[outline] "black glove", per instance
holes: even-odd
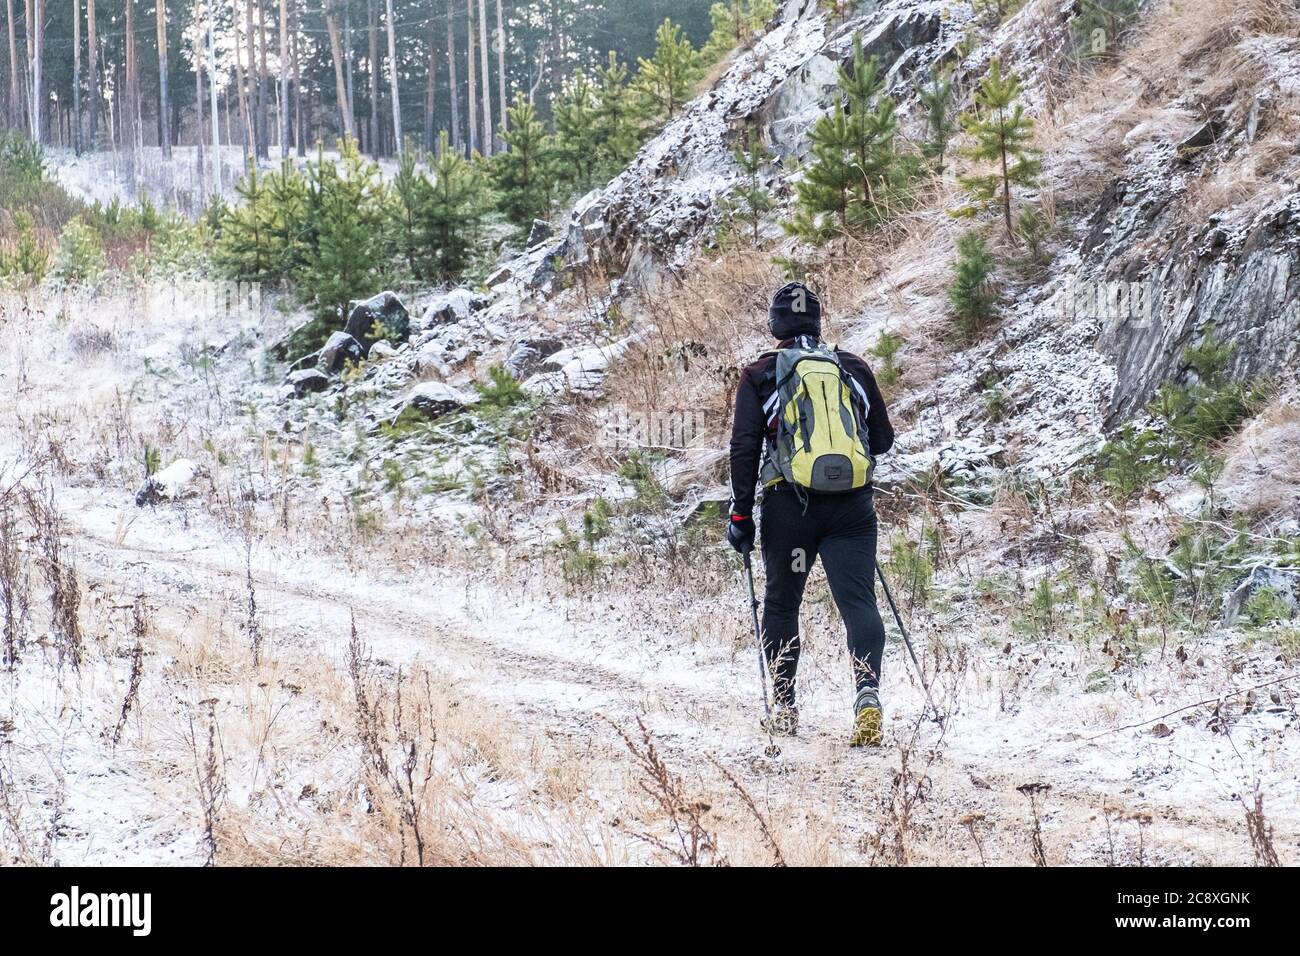
[[[752,517],[747,515],[732,514],[729,519],[727,531],[727,542],[739,553],[744,555],[752,550],[756,531],[755,523]]]

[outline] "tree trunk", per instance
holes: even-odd
[[[21,95],[19,77],[19,71],[18,50],[16,38],[16,25],[14,7],[14,0],[6,0],[9,60],[10,70],[10,86],[8,102],[9,124],[16,129],[22,125]],[[92,7],[94,0],[90,0]]]
[[[34,16],[34,0],[25,0],[24,9],[24,53],[22,83],[24,122],[25,131],[28,136],[34,138],[33,128],[32,71],[35,42],[33,32]]]
[[[355,138],[351,108],[348,100],[343,69],[343,57],[340,40],[337,16],[329,0],[323,0],[326,22],[334,68],[336,84],[336,95],[340,111],[344,135],[348,138]]]
[[[160,102],[159,106],[160,144],[164,158],[171,159],[171,117],[168,69],[168,57],[166,27],[166,7],[165,0],[156,0],[156,18],[159,76],[159,92]]]
[[[215,30],[212,10],[207,8],[207,45],[209,87],[212,154],[211,159],[213,172],[212,179],[213,194],[220,195],[222,191],[220,133],[218,103],[218,93],[216,77]]]
[[[497,28],[495,41],[496,45],[498,76],[498,102],[500,113],[500,125],[502,133],[508,130],[508,112],[507,85],[505,67],[505,58],[506,36],[502,12],[502,0],[496,0],[496,14]]]
[[[395,22],[392,0],[386,0],[387,33],[390,83],[392,101],[394,153],[400,158],[404,147],[402,136],[402,127],[399,92],[398,69],[395,40]]]
[[[126,36],[125,40],[126,58],[125,98],[119,114],[120,142],[134,152],[138,147],[139,106],[134,28],[134,0],[125,0],[126,18]]]
[[[89,113],[89,147],[92,151],[97,148],[98,123],[99,119],[99,65],[97,43],[96,16],[96,0],[87,0],[88,79]]]
[[[368,59],[370,102],[368,121],[370,154],[377,159],[380,155],[380,123],[379,112],[380,108],[379,77],[378,12],[376,0],[367,0]]]
[[[72,143],[75,154],[79,156],[82,152],[81,135],[81,90],[80,86],[81,66],[81,31],[80,0],[73,0],[72,7],[74,41],[73,52],[73,76],[72,80],[73,102],[73,128]]]
[[[248,125],[248,134],[254,156],[260,156],[262,148],[259,135],[257,113],[256,78],[257,67],[256,52],[256,32],[253,0],[245,0],[245,38],[247,58],[246,76],[248,84],[246,92],[246,114]]]
[[[196,172],[199,184],[199,194],[196,198],[199,204],[204,204],[208,195],[206,184],[206,172],[204,138],[204,114],[201,45],[206,38],[201,34],[195,40],[194,56],[195,100],[196,125],[195,130],[196,156]]]
[[[485,0],[478,0],[478,18],[480,49],[481,82],[483,117],[483,126],[482,141],[484,154],[489,156],[493,154],[494,132],[492,117],[490,68],[491,63],[487,39],[487,21]]]
[[[431,17],[428,23],[427,49],[427,68],[425,102],[424,107],[423,150],[427,155],[433,151],[434,124],[434,111],[436,87],[436,46],[434,22]]]
[[[252,135],[250,111],[246,93],[245,70],[243,64],[244,49],[241,40],[239,13],[236,5],[233,18],[234,40],[234,55],[236,70],[236,89],[237,107],[241,130],[241,140],[245,168],[254,153],[255,146],[252,142]]]
[[[352,112],[352,121],[355,128],[357,122],[355,92],[355,52],[351,27],[351,4],[345,1],[342,39],[344,52],[344,62],[347,96],[349,108]]]
[[[453,148],[458,152],[463,152],[463,143],[461,133],[459,91],[458,87],[456,55],[453,25],[453,0],[448,0],[446,26],[451,122],[451,137]]]
[[[289,103],[289,45],[287,0],[279,0],[279,45],[280,95],[281,109],[279,134],[281,158],[286,159],[289,155],[289,118],[290,114]]]
[[[258,0],[258,35],[259,55],[257,93],[257,113],[259,156],[266,159],[269,155],[268,115],[270,95],[269,84],[269,74],[267,62],[267,49],[268,43],[266,27],[266,0]]]
[[[295,148],[299,157],[305,157],[305,146],[306,130],[303,112],[303,101],[301,81],[299,34],[299,18],[297,0],[295,0],[292,19],[292,44],[295,126],[294,136],[295,140]]]
[[[476,44],[474,30],[473,0],[466,0],[467,26],[468,116],[468,126],[469,130],[468,145],[470,156],[479,149],[477,123],[477,101],[475,53]]]
[[[32,139],[40,144],[48,140],[47,111],[45,101],[45,91],[43,85],[43,62],[45,31],[45,0],[35,0],[35,21],[33,26],[34,46],[31,64],[32,76]]]

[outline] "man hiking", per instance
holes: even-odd
[[[732,500],[727,539],[742,556],[752,550],[756,529],[752,514],[757,483],[763,483],[761,552],[767,577],[762,622],[763,649],[772,679],[775,708],[765,726],[772,734],[795,735],[798,723],[794,685],[800,650],[798,616],[808,573],[820,555],[833,597],[846,627],[856,691],[851,746],[880,745],[884,725],[878,689],[885,635],[874,592],[877,528],[871,482],[874,458],[892,448],[894,432],[874,376],[861,357],[821,343],[820,300],[802,283],[789,283],[776,293],[769,308],[768,329],[780,344],[743,369],[737,390],[730,453]]]

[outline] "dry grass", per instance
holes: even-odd
[[[1219,483],[1224,501],[1236,511],[1255,521],[1295,514],[1300,507],[1300,476],[1296,475],[1294,464],[1300,457],[1300,404],[1294,391],[1282,395],[1230,440],[1225,450],[1225,467]]]
[[[1038,121],[1038,143],[1048,151],[1047,169],[1065,205],[1073,207],[1093,200],[1107,184],[1121,173],[1128,158],[1147,143],[1174,144],[1197,128],[1214,111],[1226,107],[1233,123],[1243,127],[1252,98],[1258,91],[1271,89],[1274,95],[1260,140],[1222,162],[1208,164],[1205,172],[1193,180],[1183,201],[1187,217],[1198,221],[1213,212],[1232,207],[1258,208],[1276,195],[1276,179],[1289,177],[1295,169],[1286,149],[1300,129],[1300,104],[1281,88],[1263,51],[1291,48],[1290,57],[1295,57],[1294,37],[1300,32],[1300,9],[1290,0],[1255,0],[1249,3],[1225,4],[1220,0],[1190,0],[1158,5],[1140,20],[1136,37],[1114,65],[1096,72]]]

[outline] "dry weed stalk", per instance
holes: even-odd
[[[681,777],[673,774],[661,756],[650,732],[639,716],[637,722],[639,740],[635,740],[622,729],[612,724],[631,754],[641,777],[637,781],[640,789],[668,819],[676,839],[675,844],[646,831],[631,831],[632,836],[667,854],[676,863],[687,866],[717,865],[724,866],[729,864],[719,850],[715,833],[709,829],[704,818],[711,808],[710,804],[690,796]]]
[[[359,636],[353,613],[348,648],[348,672],[352,684],[358,740],[361,750],[363,783],[368,804],[383,817],[396,815],[401,843],[398,865],[406,864],[408,831],[414,845],[416,862],[421,866],[434,862],[426,836],[426,818],[430,815],[429,792],[435,775],[434,752],[438,737],[429,706],[415,706],[413,718],[407,716],[402,693],[404,678],[400,670],[396,675],[391,727],[400,762],[395,765],[389,761],[387,753],[389,745],[382,695],[372,695],[370,675],[371,659]],[[425,702],[431,701],[433,693],[426,673],[424,682]],[[395,803],[391,808],[386,805],[389,793]]]
[[[1243,797],[1237,796],[1244,808],[1247,831],[1253,851],[1255,864],[1259,866],[1276,867],[1282,866],[1273,841],[1273,828],[1265,816],[1263,795],[1257,785],[1253,795],[1253,806],[1247,803]]]
[[[772,828],[770,818],[761,812],[751,794],[731,771],[712,756],[710,760],[736,792],[745,806],[757,823],[762,841],[773,857],[773,865],[777,867],[786,867],[787,863],[779,843],[776,838]]]
[[[7,495],[0,502],[0,600],[3,604],[3,629],[1,635],[0,660],[7,669],[14,670],[27,643],[25,637],[30,595],[30,583],[23,554],[20,548],[18,519]]]
[[[62,520],[55,506],[52,491],[36,492],[24,490],[23,495],[29,519],[34,529],[40,550],[42,568],[48,588],[51,617],[50,624],[58,655],[59,667],[68,661],[74,669],[79,669],[82,660],[83,642],[79,616],[81,595],[76,570],[64,550]]]
[[[911,861],[916,811],[929,797],[931,789],[930,769],[941,755],[943,735],[921,756],[918,752],[920,733],[926,721],[923,710],[914,720],[909,734],[898,740],[899,768],[893,774],[888,792],[880,797],[882,816],[878,830],[865,839],[872,852],[872,863],[887,854],[891,863],[905,867]]]
[[[194,762],[196,790],[199,801],[203,828],[203,842],[206,849],[205,867],[215,865],[218,851],[217,824],[227,793],[223,767],[224,761],[218,754],[217,726],[215,718],[215,698],[200,702],[207,707],[206,744],[201,746],[192,716],[190,720],[188,740]]]
[[[149,627],[148,613],[142,596],[137,596],[132,612],[132,632],[135,642],[131,655],[131,668],[129,673],[127,690],[122,703],[118,720],[111,736],[112,746],[118,746],[131,709],[136,706],[143,673],[143,640],[147,636]]]
[[[1038,795],[1048,792],[1052,788],[1048,783],[1034,782],[1018,786],[1017,791],[1029,798],[1032,817],[1031,846],[1033,860],[1036,866],[1043,867],[1048,866],[1041,826],[1041,821],[1037,799]]]

